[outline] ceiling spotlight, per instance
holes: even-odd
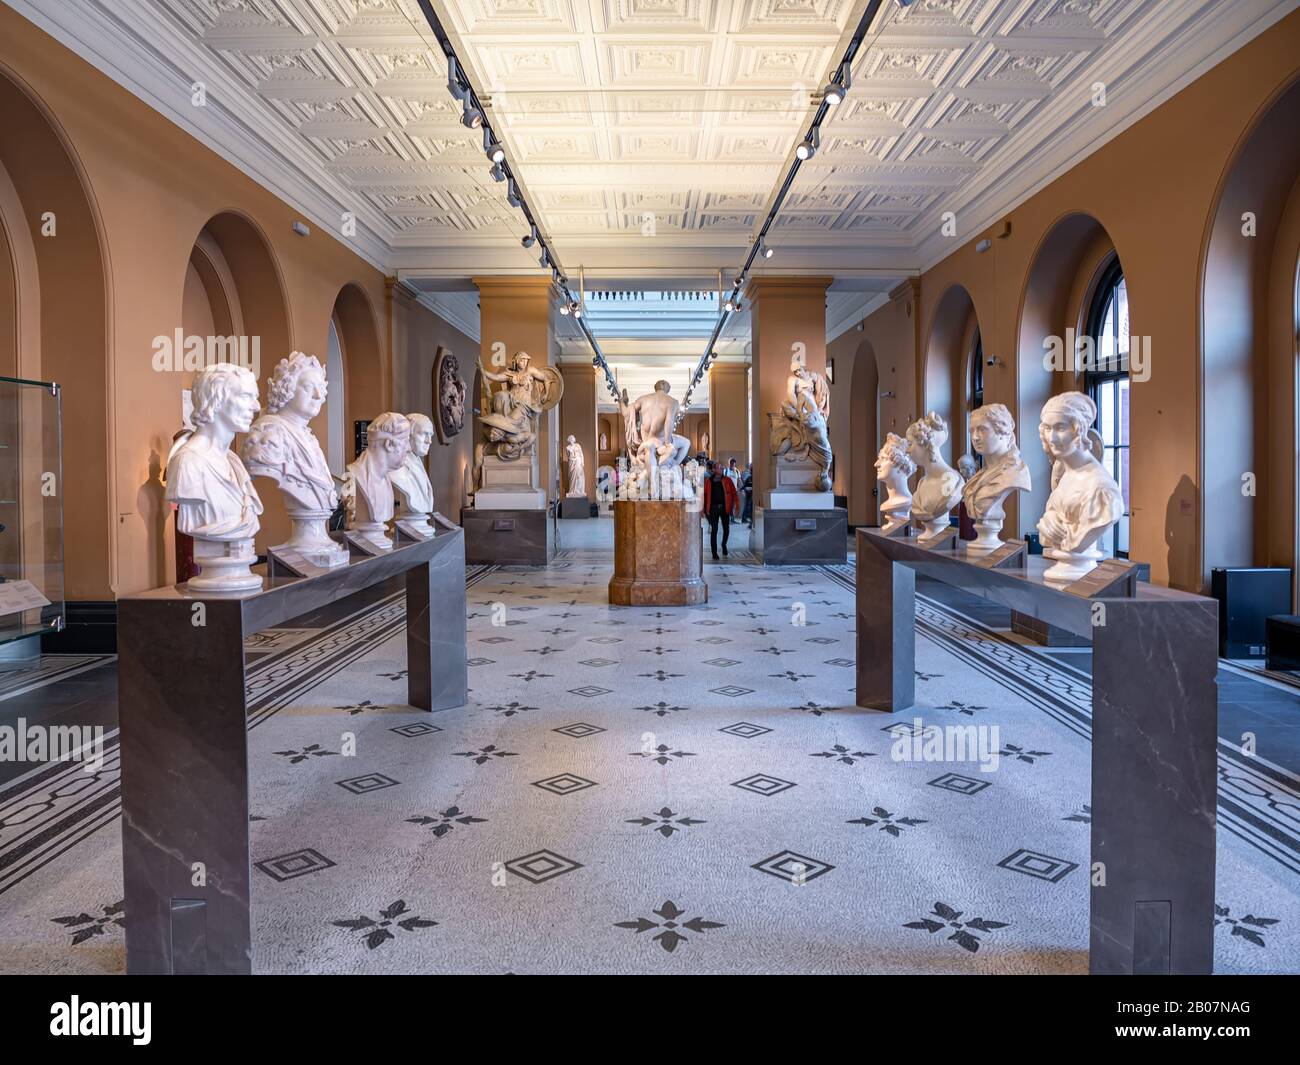
[[[845,94],[844,88],[833,82],[827,85],[823,91],[823,98],[825,103],[829,106],[835,106],[843,101]]]
[[[823,89],[823,97],[828,106],[835,106],[843,100],[852,83],[850,63],[846,61],[840,64],[834,79]]]
[[[774,253],[774,250],[764,241],[760,243],[759,254],[766,259],[770,259]]]
[[[528,234],[521,238],[521,244],[526,249],[531,248],[536,241],[537,234],[536,226],[531,226]]]
[[[551,265],[550,260],[549,251],[543,244],[541,254],[539,257],[539,262],[542,267],[545,268]]]
[[[819,134],[818,130],[815,126],[809,133],[805,140],[800,143],[796,150],[796,156],[801,160],[805,161],[810,159],[814,156],[819,145]]]
[[[490,175],[495,182],[500,182],[505,180],[506,176],[502,166],[498,163],[493,166],[490,170]]]
[[[462,122],[467,128],[476,129],[482,125],[483,121],[483,115],[478,109],[472,106],[468,92],[464,98],[463,109]]]
[[[567,302],[561,306],[560,311],[561,315],[566,316],[570,315],[570,306]]]
[[[522,202],[519,196],[516,183],[512,177],[508,184],[508,188],[507,201],[512,208],[519,208]]]
[[[729,313],[734,311],[736,308],[736,302],[734,298],[728,298],[724,305],[725,311]]]
[[[489,128],[484,127],[484,147],[485,153],[491,162],[498,164],[504,161],[505,157],[504,149],[500,143],[496,141]]]
[[[460,85],[458,61],[451,54],[447,58],[448,70],[448,90],[457,100],[464,100],[468,91]]]
[[[583,313],[581,305],[576,300],[572,306],[572,313],[575,318],[581,318]]]

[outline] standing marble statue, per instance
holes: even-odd
[[[830,403],[829,388],[824,375],[807,369],[805,355],[800,346],[792,353],[785,400],[778,415],[772,417],[770,423],[770,452],[779,461],[807,461],[812,463],[815,471],[809,489],[818,492],[830,492],[832,487],[830,472],[833,456],[827,425]]]
[[[1100,437],[1092,427],[1097,413],[1095,402],[1083,393],[1071,391],[1052,396],[1042,407],[1039,432],[1044,449],[1053,461],[1052,488],[1044,513],[1037,526],[1045,556],[1057,561],[1044,574],[1045,579],[1064,582],[1075,580],[1089,573],[1103,556],[1096,543],[1124,514],[1124,501],[1118,485],[1100,461],[1103,453]]]
[[[391,550],[394,544],[387,533],[386,524],[394,517],[395,501],[391,475],[401,467],[410,450],[411,424],[403,414],[388,411],[370,422],[367,431],[367,447],[357,459],[348,466],[353,512],[347,538],[364,550],[375,553]]]
[[[415,538],[429,538],[436,534],[428,519],[434,509],[434,495],[424,461],[430,450],[435,431],[433,420],[420,412],[406,415],[409,426],[409,449],[400,466],[390,474],[390,481],[403,507],[402,516],[395,522],[403,532]]]
[[[909,454],[922,471],[922,476],[913,495],[912,518],[926,529],[918,538],[918,543],[925,545],[935,542],[945,535],[950,526],[949,515],[962,499],[963,479],[944,459],[941,450],[949,435],[946,422],[940,415],[932,411],[908,427],[907,434]]]
[[[483,434],[475,449],[476,507],[484,506],[479,494],[486,497],[499,490],[507,497],[534,497],[535,506],[545,506],[546,491],[539,481],[537,446],[541,414],[558,404],[563,394],[563,379],[553,367],[533,367],[531,357],[526,351],[515,352],[506,369],[500,373],[489,371],[478,362],[485,390],[490,390],[492,382],[503,386],[490,394],[490,412],[480,416]],[[521,469],[516,465],[519,459],[527,459],[527,469]]]
[[[655,382],[654,391],[639,398],[631,406],[631,413],[639,420],[639,449],[637,455],[641,472],[639,480],[644,485],[642,498],[663,499],[664,471],[669,471],[670,478],[678,476],[670,472],[681,466],[689,451],[690,443],[688,439],[673,432],[678,419],[679,403],[670,394],[670,385],[665,379]]]
[[[967,551],[988,551],[1000,547],[1002,542],[999,535],[1005,518],[1004,501],[1012,491],[1028,491],[1031,487],[1030,473],[1022,458],[1015,439],[1015,422],[1006,405],[995,403],[978,407],[971,415],[971,439],[974,450],[984,458],[985,464],[967,480],[962,493],[962,500],[978,531],[976,539],[967,544]]]
[[[235,592],[262,589],[262,578],[249,570],[256,558],[253,541],[263,507],[248,472],[230,447],[236,433],[248,431],[259,408],[257,380],[248,369],[229,363],[217,363],[197,371],[192,387],[194,429],[178,436],[169,455],[166,470],[166,500],[175,507],[177,528],[194,539],[194,560],[201,572],[187,583],[192,590],[204,592]]]
[[[908,453],[906,442],[896,434],[890,432],[879,452],[875,465],[878,481],[886,485],[887,497],[880,508],[884,523],[881,530],[887,536],[910,523],[912,504],[912,494],[907,481],[916,470],[916,465]]]
[[[585,460],[583,451],[573,435],[569,435],[566,442],[565,453],[569,471],[567,497],[586,497],[585,472]]]
[[[313,565],[326,568],[348,565],[349,553],[346,547],[328,536],[328,520],[339,502],[334,480],[319,443],[308,423],[319,414],[327,395],[326,372],[316,357],[295,351],[276,365],[267,387],[266,411],[252,425],[241,452],[250,473],[274,480],[284,496],[293,532],[287,542],[269,549],[290,562],[295,555]]]

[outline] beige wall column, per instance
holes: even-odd
[[[568,471],[564,450],[568,435],[572,435],[583,449],[587,499],[595,502],[596,474],[599,463],[597,432],[596,401],[597,371],[588,360],[575,363],[562,363],[559,367],[564,379],[564,394],[560,407],[559,450],[558,460],[561,478],[561,498],[568,492]]]
[[[784,399],[792,352],[802,344],[809,371],[824,372],[826,363],[825,298],[832,277],[761,277],[750,282],[747,292],[751,302],[752,364],[753,381],[751,423],[756,507],[765,501],[770,487],[768,414],[779,410]],[[831,410],[831,419],[846,417],[848,412]]]
[[[474,277],[480,296],[480,346],[483,365],[491,372],[500,372],[517,351],[527,351],[534,367],[552,365],[555,339],[551,282],[549,278],[530,276]],[[559,412],[554,410],[541,415],[539,430],[539,462],[541,485],[549,500],[554,500],[557,471]]]
[[[743,468],[749,454],[748,425],[748,365],[741,363],[714,361],[709,370],[709,456],[724,462],[734,457]]]

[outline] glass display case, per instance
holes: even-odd
[[[58,384],[0,377],[0,659],[39,654],[39,635],[63,630],[65,622],[64,577],[63,481],[61,446],[61,396]],[[30,648],[15,641],[30,641]]]

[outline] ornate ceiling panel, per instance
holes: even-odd
[[[866,0],[433,0],[565,264],[624,261],[655,270],[731,268],[738,264],[786,162]],[[1298,4],[1291,0],[919,0],[905,9],[888,0],[854,66],[852,91],[824,125],[821,149],[801,170],[771,241],[785,268],[902,275],[937,258],[942,212],[952,210],[973,229],[992,221],[1031,189],[1099,145],[1226,44],[1238,45]],[[534,261],[518,244],[523,221],[488,174],[479,137],[464,128],[446,88],[446,68],[415,0],[7,0],[183,125],[335,232],[345,211],[359,222],[358,249],[385,268],[453,274],[478,268],[523,269]],[[207,108],[185,106],[194,81],[207,85]],[[1096,82],[1107,85],[1108,104],[1092,106]]]

